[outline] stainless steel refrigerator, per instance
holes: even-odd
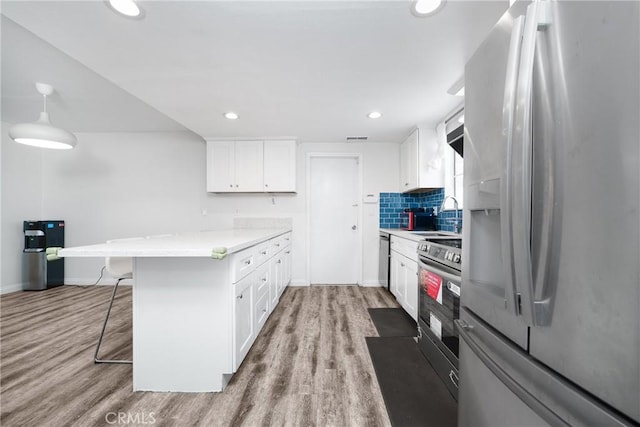
[[[465,66],[465,147],[463,259],[460,321],[456,322],[461,338],[460,359],[459,420],[460,426],[619,425],[640,423],[640,124],[640,1],[541,1],[515,3],[504,15]]]

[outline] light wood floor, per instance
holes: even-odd
[[[334,287],[288,288],[232,381],[223,393],[166,393],[132,392],[132,365],[94,365],[93,354],[112,288],[99,286],[85,288],[65,286],[40,292],[20,292],[0,297],[0,425],[5,426],[93,426],[116,425],[205,426],[268,425],[317,426],[386,426],[390,424],[364,339],[378,334],[367,313],[368,307],[397,307],[395,299],[382,288]],[[118,293],[101,352],[102,357],[131,358],[131,289],[123,286]]]

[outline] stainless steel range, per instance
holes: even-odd
[[[419,313],[418,323],[419,329],[419,347],[456,400],[458,387],[458,362],[459,340],[454,321],[459,318],[460,295],[461,289],[461,260],[462,238],[455,236],[429,237],[419,243],[418,247]]]

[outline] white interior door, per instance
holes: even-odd
[[[311,285],[322,284],[334,285],[339,284],[357,284],[360,264],[359,225],[359,201],[360,197],[359,168],[359,157],[341,157],[311,156],[309,163],[310,170],[309,177],[309,216],[310,238],[309,255],[310,281]]]

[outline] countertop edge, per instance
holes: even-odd
[[[410,231],[401,229],[386,229],[380,228],[379,231],[387,233],[391,235],[399,237],[417,242],[424,240],[424,236],[414,234]]]
[[[221,238],[216,241],[215,232],[228,233],[234,229],[206,231],[201,232],[200,238],[206,233],[212,233],[212,242],[194,244],[192,248],[184,247],[184,240],[179,240],[188,235],[197,236],[199,233],[184,233],[162,238],[166,242],[180,243],[182,247],[174,248],[161,247],[155,248],[146,247],[142,248],[127,248],[111,246],[111,244],[103,243],[91,245],[77,246],[60,249],[57,254],[62,258],[66,257],[73,258],[106,257],[189,257],[211,257],[213,249],[217,247],[225,247],[227,256],[231,255],[292,231],[292,228],[280,228],[276,229],[241,229],[255,231],[258,236],[251,236],[231,245],[225,245]],[[139,244],[153,238],[141,238],[133,241]]]

